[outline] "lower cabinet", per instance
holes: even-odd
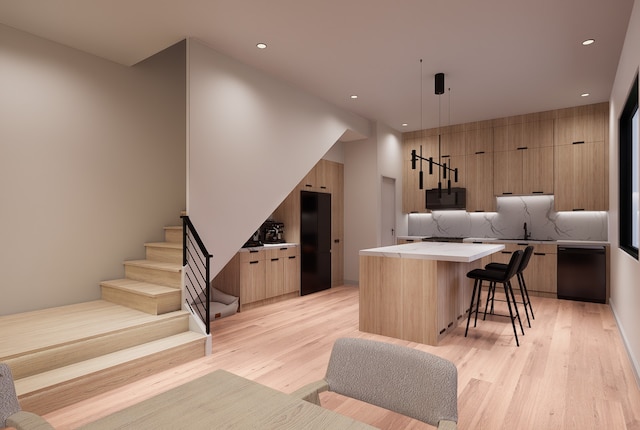
[[[219,274],[212,280],[212,286],[224,292],[239,297],[240,311],[294,297],[299,295],[300,287],[300,250],[298,245],[278,247],[256,248],[244,249],[237,253]]]
[[[557,244],[532,244],[535,248],[527,267],[523,273],[528,292],[531,294],[547,297],[557,297]],[[508,263],[513,252],[519,249],[523,251],[527,244],[506,243],[503,251],[493,254],[492,259],[493,262]],[[518,288],[517,280],[513,278],[512,285],[514,289]]]

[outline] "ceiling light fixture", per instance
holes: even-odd
[[[358,95],[354,95],[356,94],[352,95],[349,97],[352,99],[358,99]]]
[[[582,42],[582,45],[587,46],[593,44],[595,41],[595,39],[587,39]]]
[[[265,49],[267,48],[267,44],[265,43],[257,43],[256,47],[259,49]]]
[[[458,168],[453,169],[441,160],[441,102],[440,97],[444,92],[444,73],[437,73],[435,76],[435,86],[434,91],[438,98],[438,108],[439,112],[438,117],[438,161],[434,161],[433,157],[425,158],[422,155],[422,145],[420,145],[420,155],[417,154],[415,149],[411,151],[412,163],[412,169],[416,170],[416,161],[420,159],[419,184],[419,189],[424,189],[422,161],[429,161],[429,174],[433,174],[433,165],[438,166],[438,170],[442,173],[441,178],[447,180],[447,184],[448,194],[451,194],[451,172],[453,173],[455,182],[458,182]],[[421,104],[420,108],[421,124],[421,132],[424,136],[424,128],[422,123],[423,117],[423,103],[422,99],[423,93],[422,87],[423,81],[422,64],[424,60],[420,59],[420,96]],[[442,198],[442,185],[439,172],[438,189],[438,196]],[[448,177],[446,175],[450,172]]]
[[[408,123],[402,123],[402,127],[407,127],[408,125]]]
[[[590,93],[583,93],[582,92],[581,97],[586,97],[590,96]]]

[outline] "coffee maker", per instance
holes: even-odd
[[[263,223],[261,230],[261,236],[264,243],[276,244],[285,242],[284,237],[284,223],[278,222],[272,220],[268,220]]]
[[[261,229],[257,229],[254,233],[250,238],[243,246],[243,248],[252,247],[263,246],[263,243],[260,236],[261,236]]]

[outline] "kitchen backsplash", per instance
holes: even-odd
[[[468,213],[464,211],[437,211],[430,214],[410,214],[408,218],[408,235],[413,236],[475,237],[483,238],[522,239],[524,235],[524,225],[526,221],[531,240],[583,240],[606,241],[608,237],[608,212],[554,212],[553,207],[553,196],[497,197],[497,212],[487,213]]]

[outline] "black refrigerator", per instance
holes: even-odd
[[[305,295],[331,288],[331,194],[301,191],[300,235],[301,247],[301,295]]]

